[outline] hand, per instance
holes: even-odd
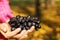
[[[24,30],[20,33],[14,36],[13,37],[13,38],[17,38],[17,40],[20,40],[25,38],[29,36],[26,36],[34,30],[34,26],[33,26],[28,30]]]
[[[7,24],[9,23],[3,23],[3,25],[2,23],[0,27],[2,27],[0,30],[1,34],[6,38],[10,38],[15,35],[19,32],[20,32],[21,29],[19,28],[15,29],[17,30],[11,31],[11,27]],[[3,28],[5,28],[5,26],[7,31],[3,32],[2,29]]]
[[[2,24],[0,24],[1,26],[0,26],[0,31],[5,38],[12,38],[13,37],[13,38],[16,38],[20,40],[20,39],[23,39],[26,38],[28,34],[34,30],[34,26],[33,26],[30,29],[26,31],[26,30],[23,30],[21,33],[18,34],[17,33],[20,32],[21,29],[19,28],[11,32],[11,27],[7,23],[2,23]],[[4,30],[7,30],[7,31],[4,31]],[[17,35],[16,34],[17,34]]]
[[[16,30],[11,32],[11,27],[7,24],[9,23],[2,23],[1,25],[0,23],[1,27],[0,25],[0,31],[4,37],[9,38],[17,38],[18,40],[26,38],[28,34],[34,30],[34,26],[33,26],[28,30],[26,30],[28,31],[24,30],[20,33],[18,34],[16,33],[20,32],[20,28],[16,29]],[[4,32],[4,30],[5,30],[5,31]],[[17,34],[17,35],[16,36],[16,34]]]
[[[8,24],[9,20],[7,20],[5,23],[0,23],[0,30],[2,30],[3,32],[7,32],[8,31],[8,28],[11,29],[10,25]],[[9,25],[9,26],[8,25]]]

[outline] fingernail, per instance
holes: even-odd
[[[31,27],[34,28],[34,26]]]
[[[21,28],[16,28],[19,30],[21,30]]]
[[[30,32],[30,30],[27,31]]]

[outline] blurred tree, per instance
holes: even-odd
[[[49,0],[44,0],[45,5],[45,9],[49,8],[48,7],[47,2]]]
[[[41,14],[41,0],[36,0],[36,4],[35,2],[36,8],[35,7],[36,12],[35,10],[36,15],[34,16],[37,16],[41,18],[42,14],[41,16],[42,12]]]

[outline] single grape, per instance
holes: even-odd
[[[31,17],[32,16],[27,16],[27,19],[30,19]]]
[[[21,28],[22,31],[24,28],[23,24],[22,26],[21,24],[19,28]]]
[[[20,23],[18,23],[17,26],[18,28],[20,25]]]
[[[37,20],[36,23],[39,24],[40,22],[41,21]]]
[[[11,30],[12,31],[13,31],[17,28],[12,27]]]
[[[20,17],[20,15],[18,15],[17,14],[16,19],[19,19]]]
[[[27,26],[30,27],[32,26],[32,23],[30,22],[28,22]]]
[[[42,26],[37,27],[40,29],[41,27]]]
[[[24,23],[26,21],[23,19],[22,18],[21,23]]]
[[[21,22],[24,18],[25,17],[21,16],[18,21]]]
[[[25,29],[27,30],[31,29],[30,28],[26,26]]]
[[[12,21],[17,20],[15,19],[17,18],[13,17],[9,19],[11,20],[9,21]]]
[[[27,26],[27,22],[24,22],[23,25],[26,26]]]
[[[34,17],[35,20],[39,20],[39,17]]]
[[[22,17],[21,15],[20,20],[24,19],[23,15]]]
[[[34,22],[32,22],[32,26],[35,26],[36,23]]]
[[[15,24],[11,24],[11,27],[15,27]]]
[[[35,26],[35,30],[38,30],[39,25],[37,23]]]
[[[29,16],[27,18],[27,22],[33,22],[33,17]]]

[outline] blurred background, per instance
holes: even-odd
[[[34,16],[38,16],[40,18],[41,24],[40,22],[41,27],[42,28],[37,31],[34,31],[28,35],[30,36],[24,39],[25,40],[60,40],[60,0],[10,0],[10,6],[15,17],[16,15],[27,16],[29,15]],[[12,38],[12,40],[13,40],[13,39]]]

